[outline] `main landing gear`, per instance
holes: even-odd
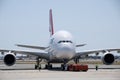
[[[67,71],[67,64],[65,63],[63,64],[61,64],[61,70],[65,71],[66,69]]]
[[[40,62],[43,60],[38,57],[36,59],[35,69],[39,69],[40,71],[41,67],[41,66]],[[52,69],[52,63],[51,65],[48,61],[48,64],[45,65],[45,69]]]
[[[45,69],[52,69],[52,63],[51,65],[48,61],[48,64],[45,65]]]
[[[36,59],[35,69],[39,69],[40,71],[41,67],[41,66],[40,62],[43,60],[38,57]]]

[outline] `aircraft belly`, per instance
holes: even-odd
[[[75,53],[70,52],[72,53],[67,53],[55,52],[57,53],[52,53],[51,55],[51,59],[69,59],[69,60],[73,58],[74,54]]]

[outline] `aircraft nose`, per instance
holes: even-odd
[[[61,58],[65,58],[69,59],[73,57],[75,52],[74,46],[70,44],[64,43],[66,44],[62,44],[59,48],[59,51],[57,55],[57,57]]]
[[[66,44],[62,44],[61,47],[61,51],[65,52],[63,53],[73,52],[74,50],[74,46],[70,44],[64,43]]]

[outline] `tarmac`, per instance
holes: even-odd
[[[120,65],[99,65],[99,68],[96,72],[95,67],[95,65],[89,64],[88,67],[89,65],[89,70],[87,72],[83,72],[67,71],[61,71],[58,67],[61,65],[59,64],[53,64],[54,67],[57,67],[52,70],[40,69],[42,70],[34,70],[34,64],[16,64],[13,66],[9,67],[3,64],[0,64],[0,80],[120,80]],[[42,68],[44,68],[44,64],[42,64]]]
[[[0,80],[120,80],[120,65],[99,65],[99,68],[96,72],[95,67],[95,65],[93,65],[89,64],[88,67],[89,65],[89,70],[87,72],[83,72],[67,71],[61,71],[58,67],[60,67],[60,64],[53,64],[54,67],[57,67],[55,68],[51,70],[42,69],[40,70],[34,70],[34,64],[16,64],[13,66],[9,67],[3,64],[0,64]],[[44,68],[44,64],[42,64],[42,68]]]

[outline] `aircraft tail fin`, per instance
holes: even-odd
[[[54,33],[53,22],[52,12],[52,9],[50,9],[49,12],[49,29],[50,35],[51,37]]]

